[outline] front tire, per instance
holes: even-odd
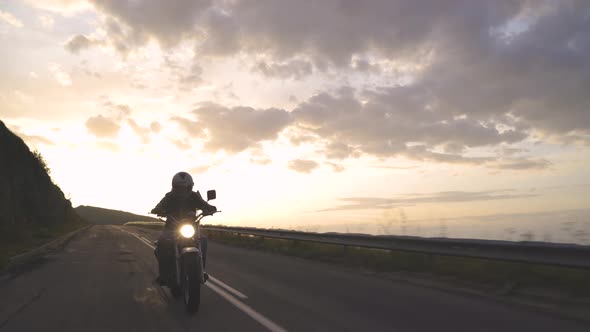
[[[198,311],[200,303],[201,277],[201,270],[200,257],[192,255],[188,255],[187,257],[184,257],[183,280],[184,301],[187,312],[191,314],[195,313]]]

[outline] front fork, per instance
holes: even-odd
[[[185,247],[181,249],[177,246],[176,247],[176,278],[178,285],[181,285],[182,280],[183,276],[184,260],[187,259],[197,259],[199,263],[200,269],[200,281],[203,285],[205,282],[204,269],[205,265],[204,264],[206,257],[207,244],[204,245],[206,246],[202,246],[202,240],[198,241],[197,247]],[[202,247],[204,247],[204,251],[203,252]],[[196,254],[196,257],[192,256]]]

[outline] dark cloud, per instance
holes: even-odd
[[[310,173],[315,169],[320,166],[318,163],[312,160],[307,160],[298,159],[290,161],[289,160],[288,167],[291,169],[298,172],[303,173]]]
[[[203,71],[201,67],[196,63],[194,63],[191,68],[188,74],[181,75],[179,78],[179,82],[181,83],[183,87],[188,88],[198,86],[201,82],[202,84],[202,80],[201,76]]]
[[[190,136],[196,138],[203,138],[207,135],[204,130],[204,124],[202,124],[198,121],[195,121],[180,117],[176,116],[171,118],[171,120],[179,124],[182,129]]]
[[[130,45],[146,43],[150,38],[157,40],[163,47],[169,47],[177,44],[183,39],[195,34],[194,26],[199,15],[212,4],[211,0],[179,0],[163,1],[155,0],[133,1],[105,0],[92,0],[94,7],[109,17],[109,36],[121,44],[121,50]]]
[[[478,147],[491,146],[503,143],[516,143],[528,137],[526,133],[513,130],[500,131],[498,123],[491,122],[486,124],[467,118],[458,118],[433,111],[430,107],[424,93],[408,87],[399,87],[376,91],[362,91],[360,98],[356,96],[354,91],[347,88],[334,95],[324,93],[314,96],[297,107],[292,113],[299,126],[331,142],[327,147],[327,155],[336,158],[344,158],[359,152],[386,157],[405,155],[414,159],[470,163],[485,162],[487,158],[467,158],[459,154],[435,152],[435,148],[462,147],[454,150],[463,151],[463,147]]]
[[[198,55],[228,56],[246,55],[256,71],[268,77],[291,79],[331,71],[346,72],[346,68],[354,69],[355,75],[372,73],[389,74],[370,88],[344,88],[336,92],[322,92],[298,104],[292,112],[277,109],[257,110],[246,107],[227,108],[217,105],[202,106],[195,113],[199,119],[178,120],[184,128],[193,127],[191,134],[208,138],[206,149],[239,152],[260,141],[274,139],[279,131],[289,126],[297,127],[306,135],[317,137],[326,145],[326,157],[335,159],[364,154],[380,157],[404,156],[412,159],[449,163],[482,164],[501,169],[542,169],[548,167],[549,161],[523,158],[492,150],[500,145],[512,150],[514,145],[534,135],[544,141],[555,139],[571,144],[590,144],[590,33],[590,2],[573,0],[557,2],[504,0],[490,2],[454,0],[444,1],[381,0],[363,1],[344,0],[308,1],[271,0],[251,1],[202,1],[180,0],[165,3],[155,0],[130,2],[110,1],[94,1],[95,6],[106,18],[104,22],[109,41],[121,54],[155,39],[164,48],[174,46],[184,40],[193,40]],[[180,68],[177,77],[191,84],[199,83],[202,68],[194,64],[192,68]],[[88,47],[91,41],[87,36],[76,36],[68,43],[73,51]],[[491,153],[475,156],[471,151],[482,148],[489,149]]]
[[[187,67],[186,63],[184,61],[180,61],[169,56],[165,56],[164,59],[165,66],[171,75],[171,80],[176,83],[181,90],[189,90],[200,85],[203,81],[202,76],[203,70],[196,59],[192,59],[192,60]]]
[[[198,52],[208,55],[230,55],[240,51],[239,32],[239,28],[236,21],[227,12],[223,12],[212,8],[207,14],[204,19],[204,29],[206,32],[206,36],[204,41],[198,48]]]
[[[488,155],[472,156],[469,149],[500,146],[504,149],[510,149],[511,144],[520,142],[528,137],[528,132],[509,129],[499,120],[491,120],[486,123],[470,119],[466,116],[458,117],[434,111],[422,101],[421,94],[408,87],[401,87],[358,92],[346,87],[334,94],[320,93],[303,102],[291,112],[278,109],[255,109],[247,107],[228,108],[215,104],[205,104],[194,111],[195,120],[178,117],[173,118],[191,137],[205,139],[205,148],[209,151],[224,150],[235,153],[254,147],[261,141],[276,139],[279,132],[289,127],[286,134],[292,144],[314,143],[320,147],[320,152],[325,158],[339,160],[367,155],[381,158],[400,157],[429,162],[470,165],[484,165],[488,167],[506,170],[543,169],[550,165],[549,161],[515,156],[508,157],[503,151],[489,151]]]
[[[65,45],[65,49],[75,54],[79,54],[83,50],[88,49],[92,47],[102,45],[103,41],[81,35],[76,35],[68,40]]]
[[[105,117],[101,115],[96,115],[98,116],[90,117],[86,122],[86,126],[89,132],[94,135],[98,137],[116,137],[118,134],[121,127],[117,124],[115,120]]]
[[[262,141],[276,139],[279,132],[289,125],[291,120],[288,112],[278,109],[269,109],[259,110],[248,107],[227,108],[216,104],[209,103],[202,105],[193,111],[197,121],[178,117],[172,119],[177,122],[193,137],[202,138],[205,129],[208,138],[205,144],[205,150],[211,151],[224,150],[233,153],[239,152],[255,146]]]
[[[309,75],[313,72],[313,68],[310,62],[302,60],[294,60],[282,63],[271,63],[264,61],[260,61],[253,67],[253,71],[258,72],[269,78],[292,79],[300,79]]]
[[[411,194],[401,195],[395,198],[365,197],[352,197],[340,198],[339,201],[345,202],[345,204],[320,210],[318,212],[345,210],[376,209],[389,209],[397,207],[431,203],[457,203],[481,201],[502,200],[532,197],[538,196],[530,193],[518,193],[511,190],[492,190],[490,191],[469,192],[461,191],[453,191],[422,194]]]
[[[355,149],[348,145],[344,143],[336,141],[328,143],[324,148],[324,154],[327,158],[334,159],[343,159],[351,157],[358,157],[360,154]]]
[[[382,69],[380,65],[372,63],[369,61],[365,59],[353,59],[351,63],[351,67],[360,72],[367,73],[381,73]]]
[[[298,133],[297,134],[293,134],[289,136],[289,140],[291,144],[295,145],[299,145],[303,144],[316,142],[319,138],[316,136]]]

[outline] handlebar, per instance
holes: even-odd
[[[214,214],[222,212],[221,210],[216,210],[215,212],[209,213],[206,214],[201,211],[200,213],[191,218],[192,220],[193,218],[193,222],[200,222],[201,219],[207,216],[210,216]],[[166,217],[168,220],[174,223],[178,223],[178,220],[175,218],[171,216],[157,215],[160,220],[163,221],[164,221],[162,218]],[[148,214],[152,214],[151,212]]]

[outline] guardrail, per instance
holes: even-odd
[[[330,233],[314,233],[284,230],[273,230],[239,227],[202,226],[207,230],[254,236],[289,240],[314,242],[335,245],[410,252],[437,255],[484,259],[537,264],[542,264],[575,268],[590,269],[590,246],[571,244],[559,244],[540,242],[520,242],[485,240],[457,239],[441,238],[427,238],[407,236],[374,235]]]

